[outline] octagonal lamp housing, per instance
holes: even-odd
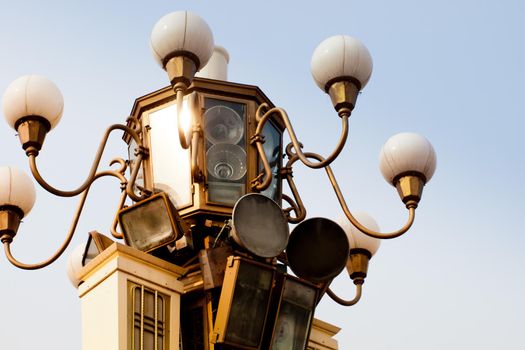
[[[178,140],[176,97],[170,86],[137,99],[131,113],[141,124],[140,134],[150,152],[150,157],[144,161],[140,170],[140,187],[153,192],[160,190],[168,193],[181,216],[193,223],[210,220],[221,226],[226,218],[231,218],[233,206],[239,198],[248,193],[255,192],[252,188],[252,182],[264,169],[258,154],[256,145],[250,142],[256,130],[255,112],[262,103],[266,103],[272,108],[273,104],[258,87],[253,86],[203,78],[195,78],[188,90],[185,98],[195,95],[195,104],[191,111],[194,125],[200,126],[201,132],[197,142],[185,151]],[[281,200],[281,183],[280,172],[283,151],[282,140],[284,125],[279,119],[270,119],[262,131],[265,138],[264,149],[274,176],[269,188],[261,192],[280,204]],[[126,138],[129,144],[131,167],[134,167],[134,150],[137,146],[131,138]],[[196,163],[196,173],[192,172],[192,162]]]

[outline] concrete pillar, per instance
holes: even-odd
[[[78,291],[81,301],[83,350],[139,350],[143,344],[143,350],[168,350],[179,349],[180,317],[180,296],[183,292],[183,284],[176,279],[184,273],[185,269],[121,244],[114,243],[91,261],[78,272],[77,276],[81,282]]]

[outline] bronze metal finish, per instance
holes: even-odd
[[[13,265],[22,269],[31,270],[39,269],[49,265],[59,258],[68,246],[74,234],[88,194],[90,187],[89,185],[82,193],[74,216],[67,235],[64,241],[57,251],[49,258],[43,262],[32,264],[28,264],[20,262],[12,255],[9,241],[3,241],[5,253],[8,259]],[[110,164],[118,163],[122,166],[114,171],[106,171],[95,174],[94,180],[104,176],[112,176],[120,179],[121,183],[126,181],[123,174],[125,173],[126,167],[126,163],[121,159],[115,160]]]
[[[327,157],[321,161],[313,162],[309,161],[302,149],[302,144],[299,142],[289,118],[285,110],[278,107],[268,109],[268,104],[261,104],[258,108],[256,113],[257,129],[255,135],[261,134],[265,124],[271,116],[275,117],[281,120],[285,127],[293,144],[294,152],[298,156],[302,163],[311,168],[317,169],[328,166],[341,152],[346,142],[348,134],[348,124],[349,114],[348,112],[342,113],[341,117],[342,121],[342,132],[334,151]],[[259,155],[264,163],[265,156],[264,152],[260,152],[261,148],[258,147]],[[266,178],[270,177],[268,185],[271,180],[271,172],[269,175],[265,166]],[[262,141],[258,139],[257,143],[262,143]],[[258,190],[262,190],[265,188],[255,188]],[[261,115],[264,110],[268,110],[262,115]],[[262,185],[258,187],[263,187]]]
[[[344,306],[352,306],[358,303],[361,298],[362,294],[362,284],[360,283],[356,283],[355,285],[356,290],[356,294],[353,300],[345,300],[339,297],[329,288],[327,288],[326,292],[329,296],[331,298],[336,302]]]
[[[123,191],[126,190],[126,195],[136,201],[146,198],[150,193],[147,193],[140,197],[135,195],[132,191],[137,174],[135,170],[131,176],[129,183],[125,176],[127,165],[126,161],[120,158],[115,159],[110,162],[110,166],[118,164],[118,168],[110,170],[98,171],[98,167],[111,132],[115,130],[122,130],[129,137],[134,139],[139,146],[139,154],[137,158],[137,169],[145,156],[146,158],[149,152],[142,145],[142,141],[136,132],[134,128],[119,124],[116,124],[109,127],[106,131],[101,141],[89,174],[84,183],[76,189],[71,191],[62,191],[48,184],[42,177],[38,170],[36,163],[36,158],[39,154],[39,150],[36,145],[29,145],[26,150],[33,176],[42,187],[49,192],[58,196],[71,197],[81,194],[80,198],[68,232],[65,239],[62,244],[58,249],[51,257],[40,263],[30,264],[22,263],[12,256],[10,245],[13,236],[3,234],[1,240],[4,245],[5,254],[10,262],[18,268],[30,270],[39,269],[49,265],[59,258],[68,246],[71,241],[74,234],[88,194],[91,186],[96,180],[102,177],[109,176],[116,177],[120,182],[120,187]],[[123,193],[118,207],[122,207],[125,200]],[[25,128],[25,121],[21,121],[18,128]],[[29,127],[37,124],[29,122],[27,125]],[[118,238],[119,233],[114,236]]]
[[[177,84],[174,88],[176,95],[177,119],[177,125],[178,133],[180,144],[183,149],[188,149],[191,142],[188,138],[182,127],[181,122],[182,111],[183,103],[183,99],[186,89],[186,85],[181,84]]]
[[[364,283],[364,279],[366,278],[368,269],[369,262],[371,255],[367,250],[361,249],[351,249],[350,252],[346,267],[350,277],[356,284],[360,283]]]
[[[212,99],[245,105],[245,137],[246,145],[242,145],[247,154],[246,163],[246,172],[245,193],[258,192],[250,187],[250,182],[258,176],[261,169],[262,159],[258,156],[257,145],[248,143],[256,131],[257,124],[254,120],[257,108],[261,103],[266,103],[269,107],[273,107],[271,102],[258,87],[254,86],[196,77],[187,89],[184,98],[196,95],[196,101],[192,116],[192,137],[187,139],[183,137],[178,139],[186,141],[191,151],[190,157],[191,161],[192,174],[191,191],[192,195],[190,203],[183,207],[177,208],[184,219],[191,223],[196,223],[208,219],[222,224],[226,218],[231,217],[233,206],[212,202],[209,197],[206,162],[206,139],[203,133],[204,122],[203,117],[205,100]],[[177,97],[173,87],[169,86],[137,99],[131,113],[134,121],[128,121],[128,126],[135,125],[135,120],[142,124],[142,130],[138,133],[142,136],[145,147],[151,147],[151,135],[149,127],[149,115],[155,111],[176,103]],[[154,184],[152,162],[154,155],[143,161],[144,179],[144,188],[150,191],[154,191]],[[284,124],[279,118],[272,116],[269,120],[281,134],[284,129]],[[178,137],[177,130],[173,130],[174,137]],[[130,143],[130,136],[124,139]]]
[[[31,270],[39,269],[49,265],[50,264],[60,257],[70,243],[74,233],[89,190],[89,188],[83,192],[78,204],[76,213],[71,224],[70,228],[65,240],[59,248],[51,257],[44,261],[39,263],[33,264],[28,264],[20,262],[14,258],[11,252],[10,245],[11,242],[7,241],[2,241],[4,245],[4,250],[7,257],[10,262],[15,266],[22,269]]]
[[[27,151],[28,148],[36,149],[37,152],[40,151],[46,136],[50,129],[50,125],[48,121],[42,117],[36,116],[29,116],[23,118],[17,122],[16,127],[20,141],[22,145],[23,149]]]
[[[417,208],[417,207],[422,195],[423,188],[425,184],[424,180],[422,176],[414,175],[406,175],[399,178],[395,184],[398,191],[400,197],[405,204],[407,208]]]
[[[369,229],[358,222],[351,213],[348,207],[345,199],[340,189],[337,181],[330,166],[325,166],[325,170],[342,209],[346,216],[355,227],[365,234],[378,239],[391,239],[399,236],[405,233],[413,224],[415,217],[415,207],[413,206],[408,207],[409,215],[407,222],[403,227],[396,231],[388,233],[380,233]],[[299,207],[299,211],[306,214],[306,210],[303,205],[291,175],[287,175],[287,180],[290,185],[290,188],[294,188],[293,194],[297,203],[290,208],[284,209],[286,213],[291,210],[295,210],[295,207]],[[291,168],[295,162],[299,160],[299,156],[288,151],[291,145],[288,145],[287,152],[289,160],[285,168]],[[314,153],[304,153],[305,157],[321,161],[323,161],[322,156]],[[289,216],[289,222],[294,222],[296,221],[291,221]]]
[[[335,110],[339,112],[342,108],[346,108],[351,111],[354,109],[359,91],[359,89],[353,81],[347,80],[344,80],[335,82],[329,87],[328,92],[332,101]]]
[[[135,131],[129,127],[119,124],[114,124],[107,129],[100,143],[89,173],[87,179],[76,189],[69,191],[60,190],[48,184],[42,177],[36,164],[36,158],[38,155],[38,150],[31,146],[26,150],[29,160],[31,171],[36,181],[47,191],[55,195],[65,197],[73,197],[85,191],[93,182],[97,177],[97,170],[111,132],[115,130],[122,130],[134,138],[138,145],[142,145],[141,140]],[[136,160],[138,164],[136,168],[139,168],[140,163],[145,155],[147,155],[147,150],[141,148],[141,153]],[[128,194],[132,199],[137,201],[144,198],[128,193]],[[134,180],[132,176],[132,180],[129,187],[132,189],[134,185]]]
[[[23,217],[23,212],[19,208],[12,206],[0,206],[0,242],[11,242],[16,234],[20,223]]]
[[[346,267],[350,277],[353,281],[356,287],[356,293],[355,297],[351,300],[346,300],[341,298],[337,296],[335,292],[328,287],[326,292],[333,300],[341,305],[346,306],[351,306],[356,304],[360,299],[362,295],[362,286],[364,283],[367,273],[369,261],[371,257],[371,253],[366,250],[358,248],[359,249],[351,249],[350,254],[348,258]]]
[[[178,83],[182,83],[186,87],[190,85],[197,71],[198,67],[198,63],[194,59],[186,55],[173,56],[166,64],[165,68],[172,86],[174,86]]]
[[[123,190],[121,193],[121,195],[118,207],[117,206],[117,211],[114,217],[111,228],[110,229],[111,235],[115,238],[119,239],[123,239],[124,237],[123,233],[119,232],[118,232],[117,228],[118,224],[118,215],[124,206],[127,198],[127,192]]]

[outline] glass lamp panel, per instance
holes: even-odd
[[[247,169],[245,121],[246,117],[246,108],[244,104],[210,98],[205,99],[204,127],[208,192],[208,201],[217,204],[233,205],[245,192],[246,173]]]
[[[272,342],[271,350],[304,350],[306,346],[316,298],[316,291],[313,287],[303,284],[291,279],[286,279],[281,303],[277,319],[277,322]]]
[[[273,277],[273,271],[250,264],[246,263],[242,263],[239,268],[233,297],[225,339],[227,343],[243,346],[257,348],[261,343],[267,311],[268,313],[268,308]]]
[[[175,207],[179,209],[188,206],[192,204],[191,177],[191,166],[190,153],[189,149],[185,150],[181,147],[178,135],[177,117],[176,105],[173,104],[149,114],[150,138],[150,149],[153,178],[153,186],[156,190],[160,190],[166,192],[174,203]],[[183,103],[183,113],[189,113],[186,103]]]
[[[176,230],[173,226],[172,221],[165,203],[163,197],[157,197],[156,199],[143,202],[122,212],[121,212],[119,220],[128,244],[137,249],[146,252],[173,241],[177,238],[177,234]]]
[[[267,122],[262,131],[265,140],[263,147],[272,172],[272,180],[269,187],[260,193],[272,199],[278,203],[280,203],[281,187],[281,179],[280,172],[282,156],[281,154],[282,146],[282,137],[281,133],[273,123]],[[259,161],[259,171],[263,171],[264,168],[261,160]]]

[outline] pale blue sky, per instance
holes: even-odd
[[[0,91],[22,74],[45,74],[59,86],[65,98],[65,111],[61,124],[49,134],[39,160],[44,175],[55,185],[69,190],[83,181],[104,128],[110,124],[124,121],[137,97],[167,85],[167,77],[149,54],[149,34],[156,20],[170,11],[193,10],[210,24],[217,44],[228,48],[231,58],[229,72],[231,81],[258,85],[275,104],[287,109],[305,149],[327,155],[339,133],[339,119],[332,110],[329,98],[314,85],[309,70],[310,55],[321,40],[336,33],[360,37],[372,54],[375,68],[351,118],[349,143],[333,167],[352,210],[367,210],[386,231],[403,225],[406,213],[394,189],[384,182],[377,167],[379,149],[390,135],[403,131],[421,132],[433,143],[439,160],[436,174],[425,190],[413,229],[404,237],[383,243],[371,264],[361,303],[348,309],[325,299],[316,315],[343,328],[338,337],[341,349],[383,350],[492,349],[525,350],[522,331],[525,324],[524,229],[521,221],[525,213],[525,164],[521,136],[525,130],[523,112],[525,45],[524,3],[520,1],[415,1],[328,1],[308,3],[301,1],[72,1],[0,1]],[[66,256],[47,269],[31,272],[15,269],[2,257],[0,261],[0,340],[2,349],[80,349],[80,302],[65,273]],[[44,259],[58,247],[66,233],[76,200],[58,199],[38,189],[35,209],[25,220],[11,249],[22,260],[32,262]],[[110,180],[94,187],[71,248],[81,243],[92,228],[107,233],[118,198],[118,185]],[[310,216],[337,217],[342,214],[323,171],[303,171],[300,166],[294,174]],[[0,125],[1,164],[29,168],[12,129]],[[345,298],[353,297],[352,284],[344,275],[334,283],[334,289]],[[120,138],[116,135],[106,158],[126,154]]]

